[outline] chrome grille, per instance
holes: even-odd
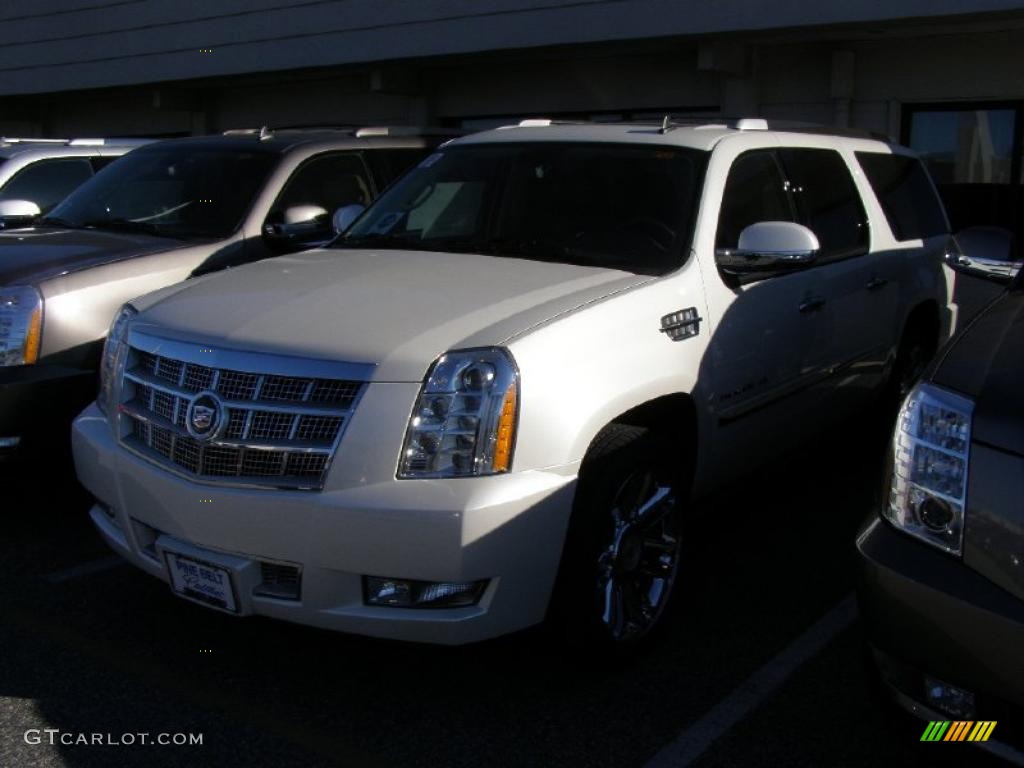
[[[147,459],[186,476],[217,483],[303,489],[319,489],[344,431],[366,383],[361,380],[328,377],[333,365],[368,376],[369,366],[331,364],[196,348],[177,342],[167,342],[133,334],[128,363],[122,382],[120,415],[122,443]],[[186,428],[188,410],[193,398],[202,392],[215,392],[224,409],[223,427],[210,439],[196,439]],[[294,368],[319,374],[306,376],[280,375],[279,370]],[[190,354],[217,363],[212,366],[185,357]],[[235,364],[220,366],[221,359]]]

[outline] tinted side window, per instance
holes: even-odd
[[[826,149],[784,149],[779,152],[803,223],[817,235],[821,246],[821,258],[828,259],[842,258],[865,252],[869,244],[867,218],[857,190],[846,163],[837,151]]]
[[[427,148],[386,150],[381,153],[386,155],[389,174],[385,181],[386,185],[401,175],[430,154],[431,150]]]
[[[70,158],[38,161],[19,171],[0,192],[0,199],[11,200],[28,200],[36,203],[44,214],[52,208],[93,175],[92,168],[87,158]]]
[[[716,249],[736,249],[740,234],[747,226],[764,221],[795,221],[785,182],[772,150],[759,150],[743,154],[734,161],[727,178],[720,213],[716,241]]]
[[[881,205],[896,239],[901,241],[920,239],[948,233],[948,228],[941,204],[920,161],[912,157],[873,153],[857,153],[857,158],[871,186]]]
[[[274,211],[282,211],[291,206],[310,204],[320,206],[332,214],[339,208],[352,204],[369,205],[373,197],[372,186],[366,169],[358,153],[324,155],[308,161],[291,176],[274,206]]]

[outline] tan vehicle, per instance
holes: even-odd
[[[72,418],[94,395],[102,340],[119,306],[135,297],[202,273],[324,244],[338,233],[335,214],[345,208],[348,221],[374,198],[387,184],[445,138],[422,129],[363,128],[233,131],[221,136],[178,139],[148,144],[95,176],[30,227],[0,231],[0,456],[21,448],[32,435],[48,434],[50,425],[65,431]]]

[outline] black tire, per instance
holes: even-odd
[[[678,495],[681,467],[673,465],[648,429],[622,424],[610,424],[596,437],[583,461],[549,619],[566,642],[598,649],[627,649],[648,638],[662,623],[678,576],[682,535]]]
[[[893,366],[887,388],[887,394],[898,406],[903,400],[920,378],[935,352],[936,340],[924,322],[911,322],[904,332]]]

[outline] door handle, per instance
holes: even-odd
[[[866,285],[867,291],[875,291],[885,286],[889,282],[885,279],[881,278],[874,274]]]
[[[815,296],[809,296],[800,303],[798,308],[801,314],[809,314],[821,310],[824,306],[826,302],[824,298]]]

